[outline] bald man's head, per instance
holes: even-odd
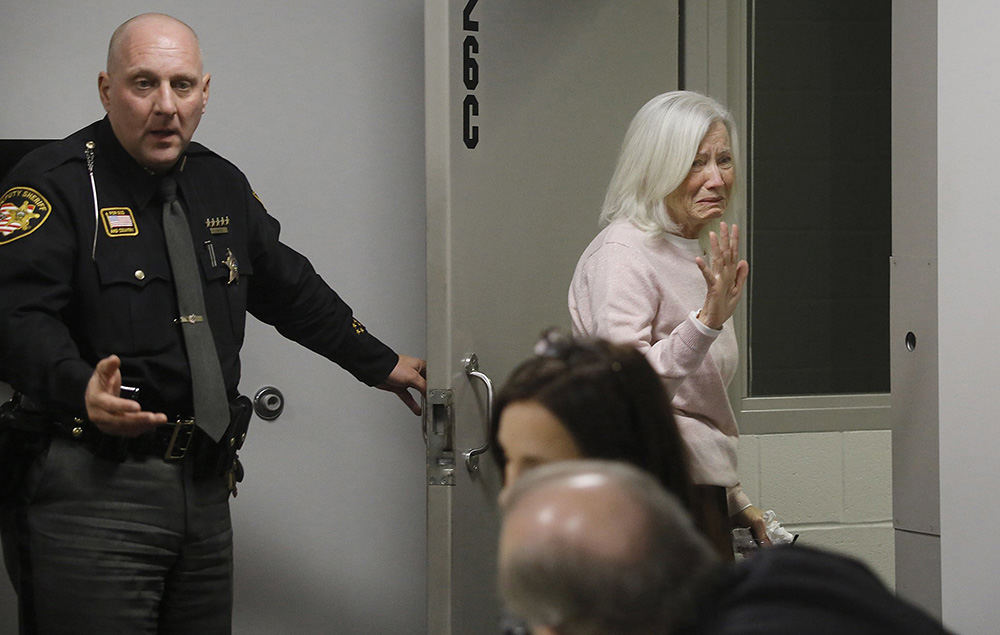
[[[600,473],[583,473],[540,485],[535,491],[528,491],[514,504],[509,505],[501,549],[513,543],[521,552],[542,551],[554,545],[578,550],[596,559],[631,564],[638,562],[647,550],[650,531],[650,514],[617,482]]]
[[[99,74],[99,94],[115,136],[124,149],[142,166],[154,172],[165,172],[172,168],[186,149],[199,123],[208,101],[210,76],[203,73],[202,59],[198,38],[192,29],[181,21],[163,14],[149,13],[130,19],[115,30],[109,45],[107,69]]]
[[[145,13],[131,18],[120,25],[113,33],[109,42],[106,64],[106,71],[110,73],[117,69],[123,43],[127,42],[130,31],[135,27],[145,25],[157,28],[178,28],[186,31],[194,42],[198,50],[199,65],[201,61],[201,53],[197,35],[189,25],[169,15],[158,13]]]
[[[653,477],[629,465],[602,461],[567,461],[536,468],[516,483],[506,500],[499,554],[501,591],[510,610],[533,625],[566,634],[663,632],[687,598],[688,588],[717,561],[712,551],[697,531],[678,501],[665,491]]]

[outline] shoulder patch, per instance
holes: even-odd
[[[28,235],[38,229],[47,219],[51,212],[51,207],[47,199],[36,190],[28,187],[14,187],[7,190],[0,198],[0,246]]]

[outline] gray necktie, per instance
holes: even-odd
[[[224,381],[213,337],[206,313],[201,281],[192,239],[186,216],[176,196],[177,183],[172,176],[165,176],[160,187],[163,203],[163,227],[169,260],[173,275],[180,315],[177,320],[182,331],[191,373],[195,424],[217,442],[221,440],[229,424],[229,410]]]

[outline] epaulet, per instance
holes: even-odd
[[[223,162],[238,172],[242,173],[238,166],[218,153],[197,142],[191,141],[184,153],[193,158],[206,158],[217,159]]]

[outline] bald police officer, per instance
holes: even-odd
[[[106,71],[99,74],[99,96],[108,116],[72,135],[27,155],[0,184],[0,374],[20,395],[16,408],[4,415],[8,428],[32,432],[45,443],[2,508],[5,564],[18,593],[22,632],[106,632],[229,633],[232,625],[232,538],[227,498],[242,468],[233,459],[249,416],[237,394],[246,311],[289,338],[341,365],[364,383],[396,393],[416,415],[421,409],[409,390],[425,391],[423,360],[398,354],[371,335],[304,257],[279,241],[279,228],[236,166],[191,140],[207,104],[211,76],[204,73],[197,36],[189,26],[164,14],[142,14],[121,25],[111,37]],[[182,235],[194,280],[171,264],[184,249],[171,244],[166,208],[185,213],[191,241]],[[218,382],[217,402],[230,401],[220,428],[201,415],[197,390]],[[204,307],[187,314],[183,292],[201,284]],[[185,328],[207,325],[208,346],[185,341]],[[205,364],[216,369],[213,375],[191,369]]]

